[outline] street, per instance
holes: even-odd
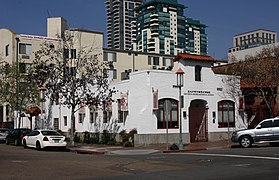
[[[279,159],[277,154],[279,153],[279,147],[268,147],[270,146],[247,148],[249,149],[239,148],[212,149],[205,151],[197,151],[186,153],[161,153],[149,155],[134,156],[134,155],[125,156],[113,155],[94,155],[80,154],[64,151],[37,151],[34,149],[25,149],[20,146],[15,146],[0,144],[0,179],[78,179],[171,179],[240,179],[266,179],[279,180]]]

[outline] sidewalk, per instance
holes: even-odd
[[[154,145],[149,145],[133,147],[112,146],[95,144],[87,144],[75,143],[74,147],[69,146],[70,151],[73,152],[83,154],[90,154],[103,155],[107,154],[128,155],[142,155],[158,153],[177,153],[181,152],[200,151],[216,148],[228,148],[234,145],[235,144],[227,140],[223,140],[225,141],[205,142],[199,142],[187,144],[185,144],[183,150],[169,150],[169,149],[166,144]]]

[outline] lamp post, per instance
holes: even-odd
[[[45,95],[44,94],[46,93],[43,93],[47,90],[46,89],[42,84],[40,87],[39,85],[39,89],[41,93],[41,99],[40,97],[41,101],[41,115],[42,127],[40,128],[44,129],[44,120],[43,115],[44,101],[45,101],[44,97]]]
[[[176,73],[177,77],[177,84],[172,86],[175,88],[178,88],[179,90],[179,149],[181,150],[183,149],[182,134],[182,101],[183,103],[181,95],[181,89],[183,86],[183,74],[185,74],[183,70],[180,68],[179,68]]]

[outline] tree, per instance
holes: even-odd
[[[18,63],[14,62],[10,63],[1,60],[0,65],[0,96],[1,104],[8,103],[10,108],[11,113],[16,111],[17,115],[16,114],[17,119],[19,114],[20,115],[27,112],[28,108],[33,105],[38,103],[39,93],[38,88],[33,81],[28,75],[24,68],[24,64],[20,59]],[[21,117],[19,117],[18,128],[21,126]]]
[[[85,105],[100,108],[104,102],[111,98],[113,91],[109,89],[109,83],[107,77],[107,70],[110,64],[103,62],[99,62],[98,58],[101,54],[101,49],[97,49],[94,46],[94,39],[91,40],[92,44],[89,46],[82,46],[81,37],[82,33],[73,31],[66,31],[64,36],[60,38],[60,40],[57,44],[53,44],[53,42],[44,42],[39,50],[35,52],[35,59],[32,66],[32,71],[33,79],[36,79],[37,84],[46,88],[46,95],[52,103],[57,100],[63,105],[67,106],[71,111],[71,122],[70,137],[72,144],[74,144],[75,122],[75,112],[77,112],[81,106]]]
[[[245,97],[245,104],[251,105],[264,106],[267,110],[269,114],[264,116],[273,117],[278,116],[279,110],[274,108],[274,105],[279,103],[278,99],[279,97],[279,93],[278,89],[279,85],[279,46],[270,46],[264,49],[260,52],[254,56],[247,56],[244,61],[240,61],[229,65],[223,69],[224,74],[229,74],[241,77],[241,83],[242,93]]]
[[[242,80],[242,87],[249,86],[249,92],[244,94],[252,94],[257,97],[261,99],[266,106],[269,112],[269,116],[272,117],[277,114],[273,109],[273,104],[278,94],[277,88],[279,85],[279,46],[271,46],[263,49],[260,53],[253,57],[247,57],[246,60],[239,64],[239,71],[236,72],[241,76]]]

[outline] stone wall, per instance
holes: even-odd
[[[135,146],[149,145],[156,144],[166,144],[167,142],[167,138],[166,134],[135,134],[134,141]],[[171,144],[176,143],[174,144],[179,144],[179,134],[168,134],[168,143]],[[190,142],[190,137],[189,133],[183,133],[182,136],[183,144],[189,144]]]
[[[208,135],[208,140],[209,142],[212,141],[229,140],[230,140],[232,133],[233,132],[209,132]]]

